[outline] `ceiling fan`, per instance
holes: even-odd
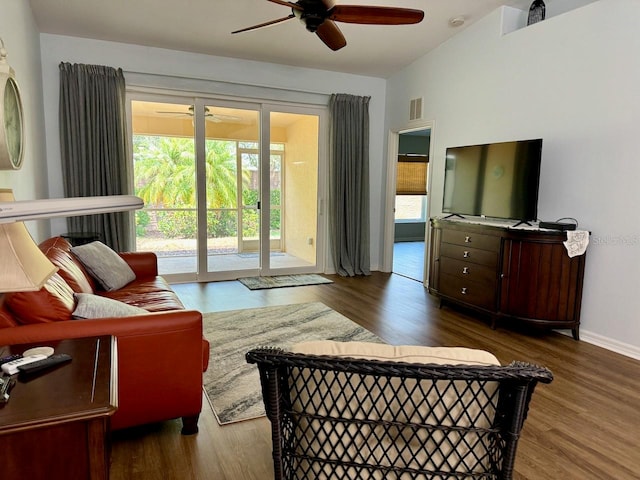
[[[205,120],[213,121],[215,123],[219,123],[227,121],[236,122],[242,120],[241,117],[231,115],[227,115],[211,113],[208,107],[204,106],[205,114]],[[178,110],[174,111],[156,111],[157,114],[166,114],[178,116],[185,116],[194,117],[194,106],[190,105],[187,111],[182,111]]]
[[[276,24],[295,18],[299,19],[305,24],[308,31],[314,33],[331,49],[335,51],[343,48],[346,44],[346,39],[335,22],[381,25],[394,25],[413,24],[421,22],[424,17],[424,12],[420,10],[394,7],[347,5],[332,5],[331,0],[299,0],[295,3],[284,0],[267,0],[273,3],[290,7],[293,12],[288,16],[231,32],[234,34],[249,31]]]

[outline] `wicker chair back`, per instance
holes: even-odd
[[[554,376],[545,368],[519,362],[503,366],[428,365],[292,353],[268,348],[251,350],[247,355],[247,361],[258,365],[266,411],[272,427],[275,480],[358,480],[423,479],[436,480],[512,479],[517,444],[536,382],[550,383]]]

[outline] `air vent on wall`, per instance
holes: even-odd
[[[415,98],[417,99],[412,99],[410,102],[410,120],[417,120],[422,119],[422,107],[423,99],[421,98]]]

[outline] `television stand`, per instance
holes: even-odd
[[[522,323],[549,329],[571,329],[574,339],[579,340],[580,311],[586,254],[570,258],[563,243],[566,239],[566,232],[529,229],[519,229],[431,218],[430,225],[429,292],[439,297],[440,301],[470,309],[490,317],[493,328],[498,320],[505,324]]]

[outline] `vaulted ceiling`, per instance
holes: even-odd
[[[531,0],[343,0],[340,4],[406,7],[425,11],[425,18],[420,24],[396,26],[364,25],[338,23],[347,41],[347,46],[337,52],[332,51],[295,19],[260,29],[233,35],[232,31],[287,16],[291,13],[290,7],[262,0],[29,0],[40,32],[128,43],[184,51],[380,77],[385,78],[422,56],[443,42],[501,5],[510,5],[527,11]],[[547,3],[587,3],[594,0],[547,0]],[[462,26],[452,26],[452,19],[462,20]]]

